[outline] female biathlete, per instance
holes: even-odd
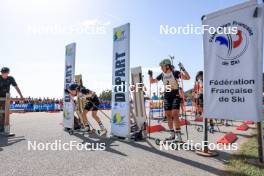
[[[171,60],[166,58],[160,62],[160,66],[162,71],[162,73],[154,79],[152,75],[152,71],[149,71],[150,81],[150,83],[155,83],[161,80],[162,80],[165,87],[164,90],[164,105],[165,115],[167,118],[168,122],[168,126],[170,130],[170,136],[164,140],[174,140],[180,142],[182,142],[181,133],[181,128],[179,116],[179,112],[181,101],[181,99],[179,91],[179,84],[178,79],[190,80],[190,77],[187,71],[186,71],[181,63],[179,64],[180,70],[181,71],[174,71],[174,67],[171,62]],[[173,127],[173,126],[175,126],[175,131]]]
[[[100,135],[104,135],[108,132],[107,131],[101,121],[97,114],[98,110],[98,107],[100,103],[98,96],[92,91],[83,87],[82,87],[75,83],[72,83],[67,90],[70,95],[70,96],[74,97],[78,96],[87,100],[87,102],[84,107],[84,109],[81,115],[81,121],[83,125],[81,129],[82,132],[90,131],[90,127],[87,119],[87,115],[89,111],[92,111],[92,116],[98,124],[100,128]]]

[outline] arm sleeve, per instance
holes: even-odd
[[[174,71],[173,76],[174,74],[175,79],[179,79],[180,77],[180,73],[181,75],[180,71]]]
[[[12,86],[16,87],[17,85],[17,84],[14,78],[12,77],[10,77],[11,83]]]
[[[80,90],[82,94],[89,94],[91,91],[89,89],[83,88]]]
[[[163,79],[163,78],[162,74],[159,75],[155,78],[159,81]]]

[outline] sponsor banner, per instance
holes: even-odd
[[[129,75],[130,65],[130,55],[129,50],[130,46],[130,25],[129,23],[119,27],[114,28],[113,37],[113,41],[114,45],[113,50],[113,72],[112,83],[113,87],[112,92],[112,114],[111,131],[112,135],[123,137],[130,137],[130,127],[129,116],[130,112],[129,99],[129,81],[130,73]]]
[[[77,44],[73,43],[66,46],[65,61],[65,72],[64,85],[64,89],[68,88],[69,85],[73,82],[74,82],[75,68],[75,61],[76,45]],[[73,128],[74,120],[74,103],[69,94],[67,94],[64,90],[64,104],[63,111],[64,127],[67,128]]]
[[[33,110],[33,104],[10,104],[10,109],[13,110],[11,109],[25,110]]]
[[[213,34],[209,34],[209,32],[205,32],[203,37],[204,51],[204,114],[206,118],[230,119],[235,120],[245,120],[260,121],[262,118],[262,73],[263,69],[262,58],[263,43],[262,39],[263,35],[263,8],[258,6],[257,1],[250,1],[207,15],[206,15],[203,21],[203,25],[208,25],[209,27],[222,28]]]
[[[59,110],[60,108],[60,106],[59,105],[54,103],[49,103],[51,104],[11,104],[10,107],[11,110],[15,109],[19,110],[34,111],[50,111]]]

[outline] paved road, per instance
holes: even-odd
[[[79,134],[71,136],[62,130],[62,126],[60,124],[62,120],[62,113],[28,113],[24,114],[12,114],[12,131],[16,133],[16,137],[7,139],[0,136],[0,176],[20,176],[24,175],[27,176],[31,175],[46,176],[60,175],[64,176],[68,175],[111,176],[132,176],[136,175],[153,176],[168,176],[172,175],[189,176],[205,175],[209,176],[214,175],[223,175],[224,163],[228,156],[228,152],[224,151],[219,152],[220,156],[213,158],[205,158],[197,155],[192,151],[159,150],[159,148],[152,139],[142,142],[132,142],[106,138],[99,138],[93,135],[89,138]],[[73,149],[72,151],[36,151],[28,150],[28,141],[40,143],[54,142],[57,140],[61,141],[62,144],[71,141],[76,141],[82,143],[106,143],[106,151],[90,151]],[[202,139],[202,133],[198,132],[193,125],[188,127],[189,134],[189,138],[199,143]],[[220,127],[221,132],[209,136],[210,142],[215,142],[224,132],[231,131],[239,132],[235,130],[235,127]],[[252,129],[245,133],[241,133],[237,142],[239,145],[252,131]],[[162,138],[169,134],[163,132],[150,135],[154,138]],[[109,122],[105,118],[104,123],[109,129],[110,125]],[[184,135],[183,138],[186,138],[185,128],[183,128]]]

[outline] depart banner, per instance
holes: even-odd
[[[111,131],[112,135],[123,137],[130,137],[130,123],[129,119],[130,111],[129,97],[130,69],[130,25],[129,23],[113,29],[113,60],[112,95],[112,114]]]
[[[75,68],[75,60],[76,48],[76,44],[74,43],[72,43],[66,46],[65,59],[65,72],[64,85],[64,89],[68,88],[69,85],[74,82]],[[64,127],[67,128],[73,128],[74,120],[74,104],[69,94],[65,93],[65,90],[64,92],[64,100],[63,115],[63,119]]]
[[[259,6],[256,1],[250,1],[206,15],[203,21],[203,25],[207,25],[214,28],[223,27],[220,31],[210,34],[208,30],[203,35],[204,53],[204,116],[207,118],[228,119],[237,120],[251,120],[256,122],[262,120],[262,79],[263,65],[262,61],[263,39],[263,8]]]

